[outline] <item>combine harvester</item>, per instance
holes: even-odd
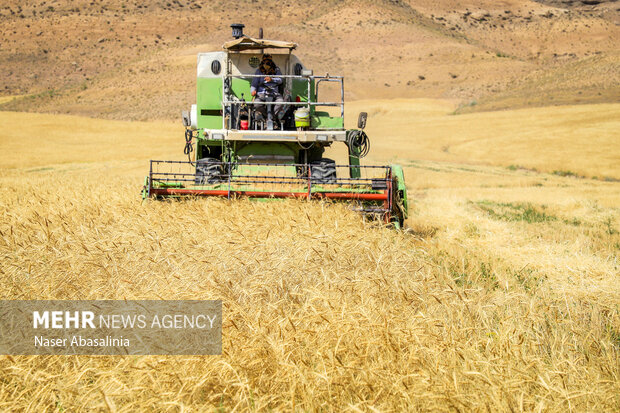
[[[344,125],[344,78],[340,76],[316,76],[291,52],[297,47],[295,43],[262,39],[262,30],[258,39],[243,35],[243,24],[232,24],[234,39],[223,45],[223,51],[198,54],[197,75],[197,102],[189,112],[182,112],[185,128],[185,152],[189,161],[169,161],[151,160],[149,174],[145,182],[143,197],[215,196],[219,197],[284,198],[328,199],[348,202],[368,216],[401,227],[407,216],[407,196],[402,167],[398,165],[378,166],[361,166],[360,161],[369,151],[369,140],[365,132],[366,112],[359,113],[358,129],[345,130]],[[265,76],[255,74],[267,49],[273,61],[280,68],[282,75],[273,76],[282,79],[279,93],[285,102],[275,102],[276,94],[264,96],[260,102],[251,100],[251,83],[254,78]],[[348,146],[348,165],[339,165],[322,155],[334,142],[342,142]],[[340,100],[319,101],[319,88],[331,84],[339,88]],[[340,113],[336,116],[318,109],[327,107]],[[275,116],[276,105],[280,105],[279,116]]]

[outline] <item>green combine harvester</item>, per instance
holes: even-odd
[[[243,197],[271,199],[287,198],[327,199],[349,202],[356,210],[400,228],[407,216],[407,196],[402,167],[398,165],[378,166],[361,166],[360,161],[369,151],[369,139],[365,132],[366,112],[359,113],[358,129],[344,129],[344,78],[340,76],[316,76],[292,53],[298,44],[264,39],[250,37],[243,35],[243,24],[232,24],[234,39],[224,44],[222,51],[198,54],[197,73],[197,103],[182,115],[185,128],[185,152],[189,161],[171,161],[151,160],[149,174],[146,179],[142,197],[214,196],[230,198]],[[254,100],[252,83],[255,78],[265,78],[257,69],[266,53],[281,71],[271,77],[280,79],[278,89],[260,94]],[[348,164],[340,165],[322,155],[334,142],[348,145]],[[320,86],[339,89],[340,98],[329,101],[319,101]]]

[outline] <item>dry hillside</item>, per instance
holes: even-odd
[[[578,2],[537,2],[517,0],[467,2],[462,0],[372,1],[346,1],[326,0],[308,3],[292,0],[277,2],[201,2],[194,0],[165,0],[146,4],[136,1],[78,1],[54,0],[0,4],[0,67],[4,80],[1,93],[9,98],[0,109],[55,112],[121,119],[171,119],[195,100],[195,53],[217,49],[230,35],[230,22],[245,22],[247,34],[256,35],[260,25],[268,37],[292,40],[300,44],[298,54],[318,72],[343,73],[347,78],[348,99],[395,97],[425,97],[449,99],[463,110],[578,103],[619,101],[620,97],[620,31],[617,6],[610,2],[586,6]]]

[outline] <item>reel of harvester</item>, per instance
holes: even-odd
[[[259,198],[282,198],[321,199],[350,202],[354,210],[362,212],[368,216],[401,227],[406,216],[406,202],[402,171],[399,166],[354,166],[357,177],[348,177],[352,165],[337,165],[329,160],[308,164],[290,164],[235,162],[223,162],[210,158],[194,163],[187,161],[151,160],[149,175],[146,180],[144,197],[158,198],[188,196],[207,196],[231,199],[240,197]]]

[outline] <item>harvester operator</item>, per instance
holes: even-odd
[[[281,72],[277,65],[274,62],[270,54],[264,54],[259,67],[255,73],[258,77],[254,77],[251,84],[251,95],[255,98],[255,102],[267,102],[268,98],[272,98],[274,102],[284,102],[283,96],[280,92],[280,87],[282,84]],[[274,105],[274,114],[280,122],[287,111],[283,110],[283,105]],[[257,112],[262,115],[264,120],[267,115],[266,105],[256,105]]]

